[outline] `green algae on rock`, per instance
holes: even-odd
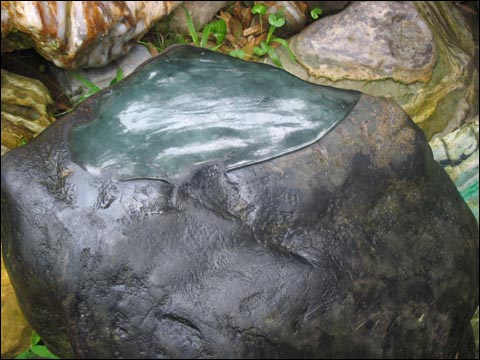
[[[349,113],[360,96],[357,92],[319,86],[307,83],[281,70],[272,67],[265,71],[267,65],[247,62],[195,47],[176,47],[144,66],[132,77],[125,79],[121,84],[99,95],[98,102],[93,112],[94,119],[74,127],[71,131],[69,140],[74,160],[91,173],[110,172],[116,178],[152,177],[169,179],[183,173],[189,166],[212,160],[223,160],[227,170],[262,161],[288,153],[316,142]]]

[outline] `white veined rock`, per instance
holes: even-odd
[[[167,15],[183,2],[181,1],[1,1],[1,23],[2,53],[33,46],[42,56],[53,62],[56,66],[69,69],[100,67],[126,54],[130,49],[148,30],[155,22]]]

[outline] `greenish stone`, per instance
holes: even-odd
[[[442,137],[437,137],[430,142],[430,144],[434,158],[442,165],[447,173],[454,182],[458,190],[474,214],[478,223],[479,217],[479,200],[478,193],[479,187],[478,183],[479,165],[478,132],[478,115],[466,123],[460,128]]]
[[[479,194],[479,182],[477,179],[477,181],[471,184],[468,188],[461,192],[461,194],[467,204],[468,205],[475,216],[477,220],[478,223],[479,219],[479,202],[478,198]],[[477,178],[478,180],[478,176],[477,174]]]
[[[116,86],[98,96],[96,100],[93,120],[74,127],[70,133],[69,141],[74,160],[92,174],[98,175],[110,173],[114,178],[121,179],[144,177],[170,179],[180,175],[190,166],[213,160],[223,161],[227,170],[259,162],[292,152],[316,142],[348,114],[359,98],[356,92],[309,84],[279,69],[263,64],[247,62],[203,49],[192,47],[175,47],[153,60]]]

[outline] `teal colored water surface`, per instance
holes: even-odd
[[[349,113],[359,98],[359,93],[306,83],[282,70],[268,65],[248,62],[207,50],[188,46],[177,46],[160,55],[134,75],[127,78],[108,92],[101,95],[94,111],[96,118],[90,122],[74,126],[69,135],[69,141],[74,161],[96,176],[109,172],[115,178],[124,179],[142,177],[169,179],[181,174],[190,166],[212,160],[224,161],[227,170],[262,161],[288,153],[316,142]]]

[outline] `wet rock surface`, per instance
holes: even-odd
[[[343,94],[359,96],[358,101],[326,136],[295,151],[237,168],[227,168],[224,155],[184,169],[183,176],[164,181],[153,178],[122,181],[109,174],[94,174],[73,161],[68,137],[75,127],[95,120],[97,106],[111,90],[107,89],[88,100],[64,120],[59,121],[26,146],[7,153],[2,160],[2,236],[5,261],[26,316],[52,351],[63,357],[99,358],[192,357],[289,358],[306,357],[433,357],[472,357],[475,351],[470,319],[478,304],[478,227],[475,219],[446,173],[434,160],[423,133],[393,101],[349,92]],[[160,55],[160,59],[178,50],[191,52],[214,68],[218,54],[199,54],[199,49],[178,47]],[[281,71],[261,64],[248,64],[253,79],[261,72]],[[264,97],[265,85],[261,83],[249,90],[251,96]],[[128,80],[111,89],[113,98],[121,86],[129,86]],[[239,60],[228,58],[234,70]],[[237,76],[233,70],[229,75],[234,84]]]
[[[281,70],[267,67],[268,71],[260,71],[252,78],[252,65],[244,61],[233,60],[227,56],[193,47],[177,47],[142,68],[135,77],[130,79],[122,86],[103,95],[93,111],[95,118],[87,123],[73,127],[69,134],[69,143],[73,160],[93,174],[109,175],[116,179],[151,177],[173,181],[184,176],[188,167],[215,159],[223,159],[226,170],[266,160],[291,152],[315,142],[347,115],[358,99],[359,94],[305,83]]]

